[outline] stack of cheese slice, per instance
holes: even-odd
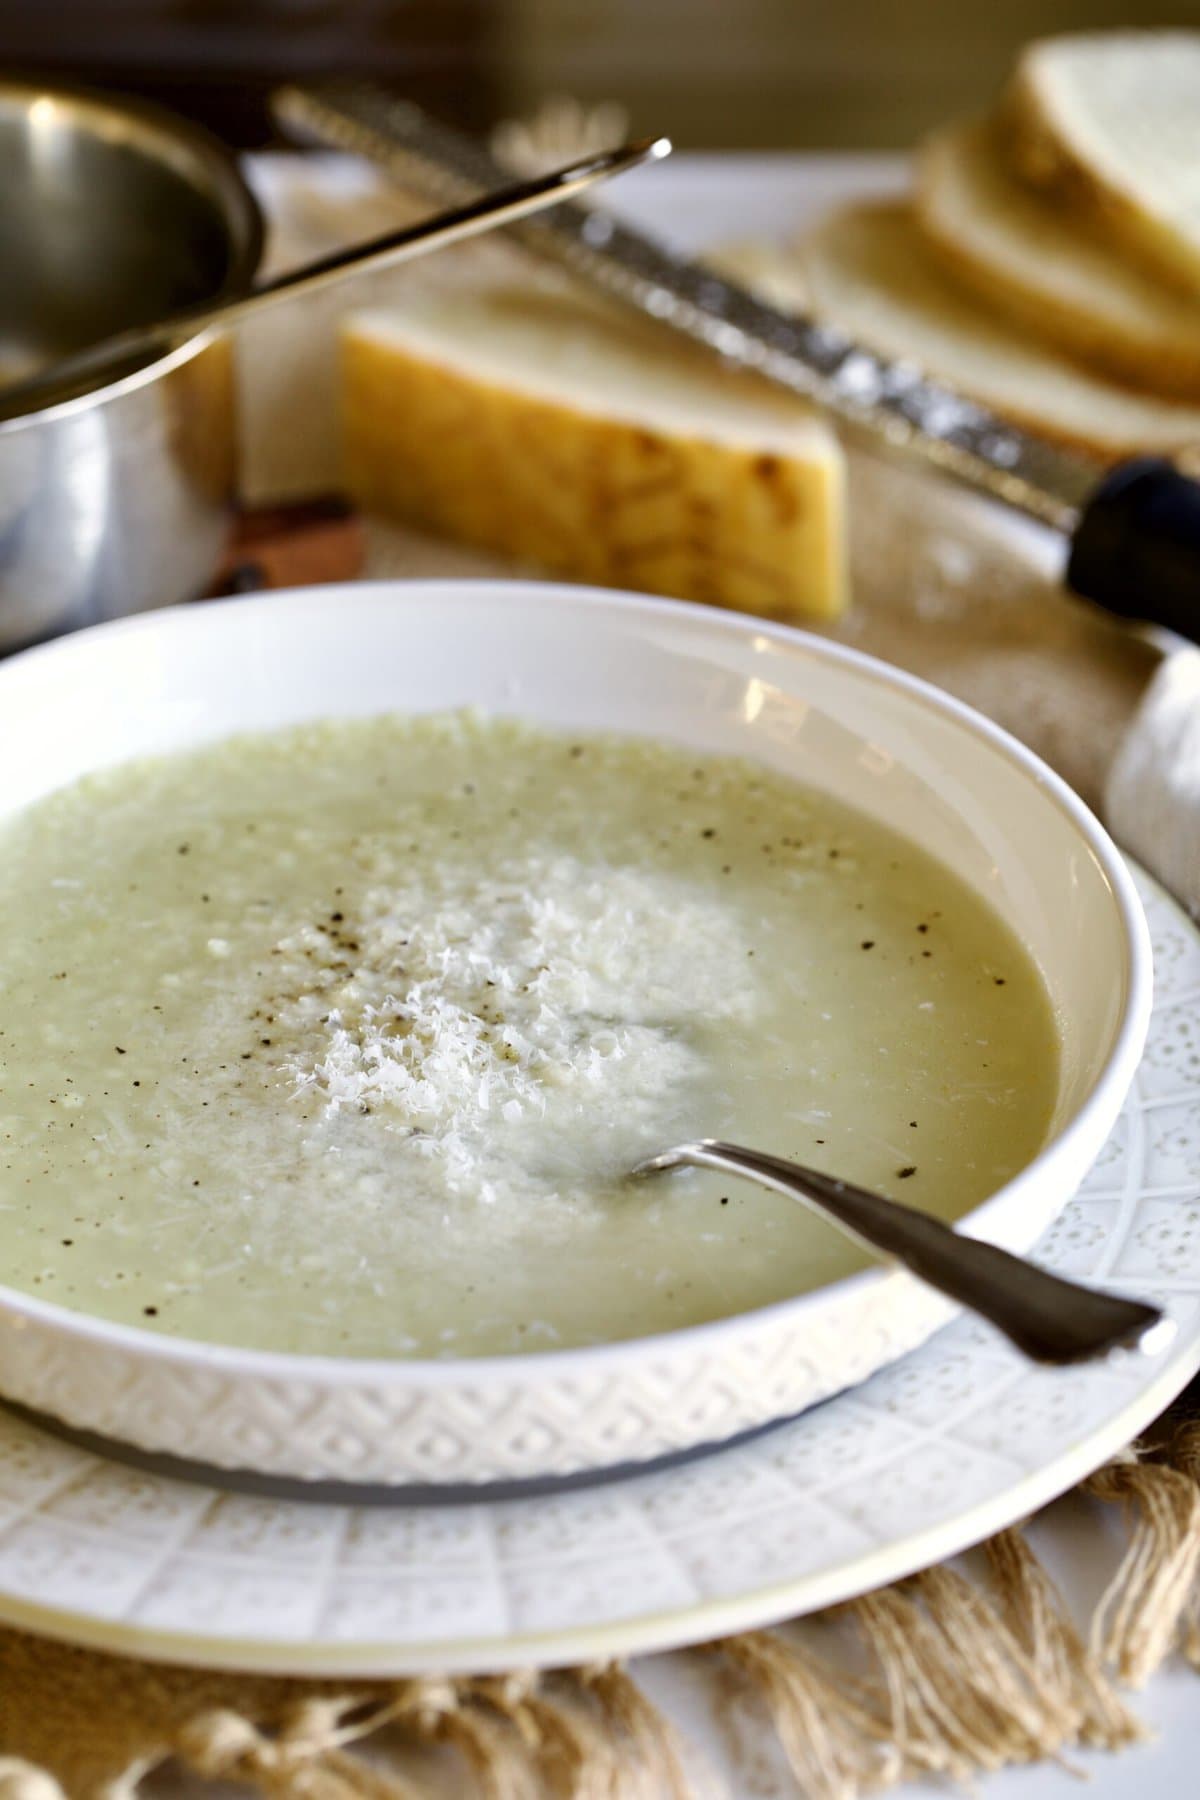
[[[589,297],[564,282],[504,282],[475,287],[426,285],[399,305],[350,317],[343,327],[343,424],[348,488],[362,505],[575,580],[653,591],[779,617],[834,615],[845,603],[842,455],[829,426],[797,400]]]
[[[825,221],[788,257],[797,303],[832,319],[884,354],[907,358],[1007,417],[1105,461],[1139,450],[1171,453],[1200,444],[1200,34],[1135,32],[1055,38],[1027,49],[995,117],[938,131],[921,150],[913,204],[855,205]]]
[[[1093,219],[1022,180],[1006,161],[1000,127],[985,121],[936,133],[924,146],[919,163],[917,209],[921,227],[938,257],[978,298],[1022,326],[1111,377],[1168,398],[1200,400],[1200,292],[1188,294],[1120,250]]]
[[[1003,104],[1014,163],[1031,182],[1075,205],[1102,227],[1117,254],[1125,251],[1192,295],[1200,294],[1200,32],[1127,31],[1066,36],[1036,42],[1023,53]]]
[[[1170,453],[1200,442],[1200,404],[1180,404],[1131,389],[1070,360],[1004,316],[980,304],[947,274],[927,245],[907,205],[861,205],[833,215],[812,233],[797,252],[797,298],[887,356],[907,359],[1008,418],[1051,439],[1106,461],[1142,450]]]

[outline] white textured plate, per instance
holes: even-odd
[[[954,1553],[1062,1492],[1155,1417],[1200,1365],[1200,934],[1159,888],[1141,880],[1156,950],[1157,998],[1145,1055],[1118,1124],[1086,1181],[1039,1246],[1040,1258],[1065,1272],[1160,1299],[1180,1324],[1168,1355],[1067,1372],[1032,1370],[984,1327],[962,1320],[864,1386],[757,1440],[690,1466],[552,1498],[438,1507],[357,1508],[241,1497],[116,1466],[0,1413],[0,1617],[12,1624],[146,1657],[278,1672],[388,1674],[555,1663],[690,1643],[828,1605]]]

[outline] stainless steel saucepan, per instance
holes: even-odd
[[[0,82],[0,644],[0,653],[90,623],[195,596],[209,584],[226,531],[235,488],[237,434],[230,339],[213,335],[211,326],[355,270],[400,261],[559,202],[611,174],[666,152],[666,141],[645,140],[484,197],[310,266],[260,290],[250,289],[262,248],[262,219],[233,157],[206,134],[153,108],[84,92]]]
[[[4,82],[0,95],[0,382],[17,380],[111,332],[189,304],[238,292],[250,284],[259,261],[264,233],[259,210],[231,155],[206,134],[151,108],[80,92]],[[226,530],[234,477],[235,433],[232,369],[228,343],[195,338],[89,395],[0,423],[0,651],[100,619],[199,593],[211,578]]]

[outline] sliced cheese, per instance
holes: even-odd
[[[835,615],[845,600],[842,456],[831,428],[803,404],[571,289],[510,283],[474,291],[415,292],[402,306],[353,315],[343,327],[342,395],[347,486],[359,504],[579,581],[641,589],[778,617]]]
[[[1025,173],[1062,193],[1101,221],[1111,238],[1150,267],[1195,293],[1200,292],[1200,32],[1130,30],[1057,36],[1030,44],[1021,56],[1006,101],[1012,153]]]
[[[1116,377],[1170,398],[1200,399],[1200,301],[1161,281],[1108,240],[1095,224],[1016,176],[1005,162],[999,133],[990,121],[954,126],[934,134],[922,148],[918,163],[917,214],[922,230],[948,268],[986,302],[1068,353]]]
[[[1008,419],[1106,461],[1141,450],[1178,451],[1200,443],[1200,406],[1177,404],[1123,387],[1071,362],[977,300],[949,277],[925,242],[908,205],[890,202],[852,206],[829,216],[792,252],[797,304],[808,307],[885,356],[907,360]]]

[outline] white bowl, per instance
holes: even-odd
[[[1048,982],[1062,1044],[1062,1082],[1049,1143],[1025,1169],[962,1222],[964,1230],[1019,1252],[1029,1248],[1073,1191],[1108,1135],[1139,1059],[1151,1002],[1151,959],[1145,918],[1118,851],[1086,808],[1042,763],[996,727],[923,683],[851,651],[780,626],[677,603],[543,583],[360,583],[155,613],[69,637],[0,665],[0,815],[24,806],[88,770],[225,736],[317,717],[477,705],[567,727],[621,729],[756,758],[876,815],[958,870],[1016,930]],[[646,1339],[541,1354],[435,1363],[325,1358],[215,1346],[122,1327],[0,1287],[0,1393],[69,1424],[153,1452],[271,1476],[389,1486],[477,1484],[577,1475],[693,1449],[798,1413],[919,1344],[955,1310],[904,1272],[879,1269],[746,1314]]]

